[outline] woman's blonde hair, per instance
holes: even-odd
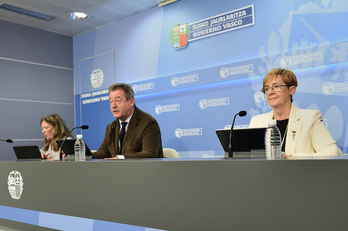
[[[43,150],[46,151],[48,150],[50,144],[52,143],[52,148],[54,151],[58,151],[59,149],[58,144],[57,146],[56,140],[65,138],[66,137],[69,135],[69,130],[66,125],[65,121],[57,114],[50,114],[40,119],[40,125],[41,125],[43,121],[44,121],[54,127],[53,136],[54,137],[53,141],[46,139],[46,137],[43,138],[42,142]]]

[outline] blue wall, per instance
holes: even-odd
[[[73,42],[71,37],[61,35],[0,20],[0,29],[1,33],[0,40],[1,47],[0,52],[0,106],[1,110],[0,117],[0,139],[13,139],[14,143],[10,144],[4,142],[0,142],[0,160],[12,160],[16,159],[12,146],[29,145],[37,145],[41,148],[41,141],[43,137],[39,121],[41,117],[53,113],[58,113],[66,122],[69,127],[73,127],[74,123],[74,99],[73,76],[73,65],[72,48]]]
[[[299,86],[294,97],[294,104],[301,108],[319,109],[323,115],[325,124],[342,150],[347,153],[348,144],[347,113],[345,99],[348,89],[347,81],[348,35],[344,30],[348,16],[348,3],[337,0],[326,1],[304,0],[281,1],[275,0],[260,1],[242,0],[230,1],[218,0],[212,1],[194,0],[178,1],[163,8],[155,8],[84,34],[74,37],[74,56],[76,125],[89,124],[91,129],[83,132],[84,137],[91,149],[97,149],[101,143],[104,136],[106,125],[114,119],[110,111],[106,90],[113,82],[122,82],[131,83],[136,92],[136,103],[138,107],[150,113],[158,120],[162,132],[163,146],[177,149],[182,157],[210,157],[223,155],[223,151],[215,133],[216,129],[230,127],[234,115],[241,110],[247,110],[248,116],[236,120],[236,126],[248,126],[251,117],[271,110],[261,92],[263,76],[274,67],[290,68],[298,76]],[[190,24],[249,6],[254,8],[254,25],[248,26],[189,42],[185,48],[177,50],[171,45],[169,38],[172,27],[184,23]],[[95,87],[91,84],[91,73],[95,70],[99,71],[99,86]]]

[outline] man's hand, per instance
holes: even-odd
[[[117,156],[109,158],[103,158],[106,159],[119,159],[119,157]]]

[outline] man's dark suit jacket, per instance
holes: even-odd
[[[163,156],[161,134],[159,126],[155,118],[139,109],[136,106],[133,115],[130,121],[125,135],[123,144],[122,153],[119,153],[119,143],[118,145],[120,126],[119,119],[117,119],[108,125],[106,131],[105,136],[103,142],[99,148],[97,152],[93,153],[95,158],[103,158],[114,157],[117,155],[123,155],[127,158],[162,158]]]

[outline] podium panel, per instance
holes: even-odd
[[[348,228],[346,216],[348,205],[346,198],[348,173],[348,160],[344,156],[331,159],[281,160],[249,159],[152,159],[111,161],[95,160],[85,162],[43,161],[26,161],[0,162],[0,226],[7,226],[12,222],[26,225],[31,224],[52,229],[65,229],[75,223],[75,228],[88,226],[90,230],[102,230],[113,225],[122,225],[123,228],[112,230],[277,230],[333,230],[344,230]],[[10,212],[17,209],[25,215]]]

